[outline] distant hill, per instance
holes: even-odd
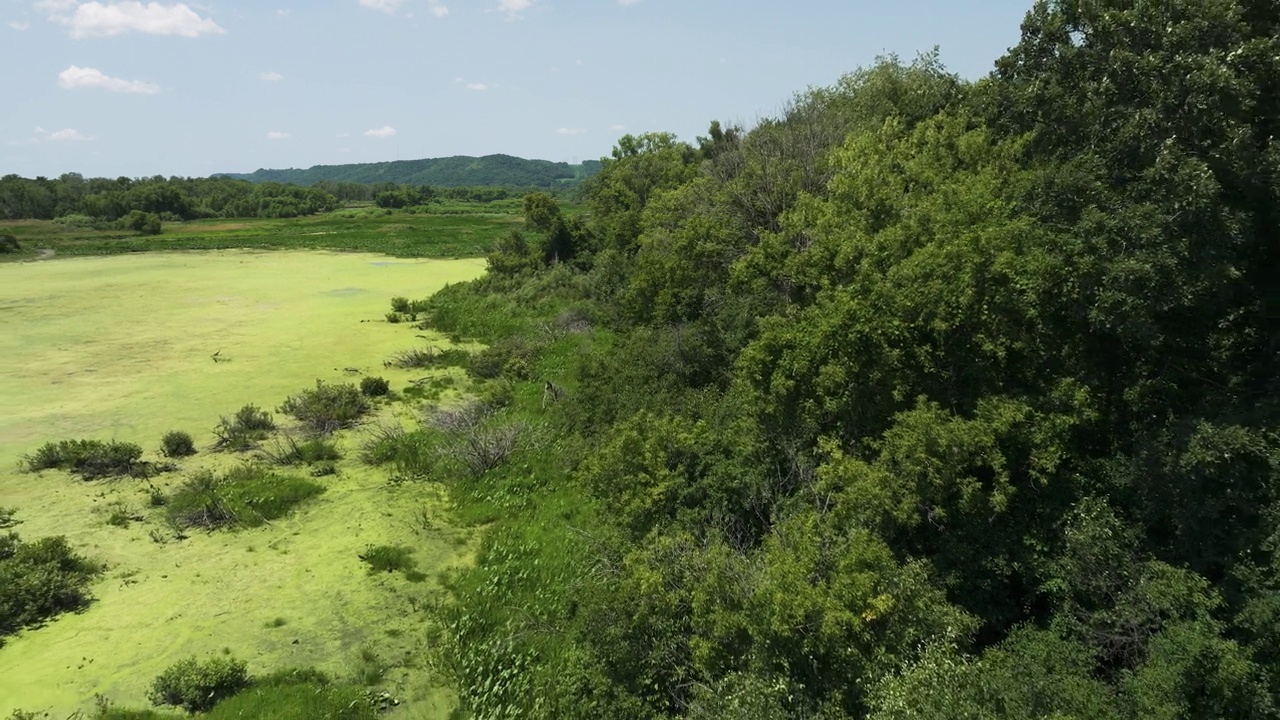
[[[280,182],[301,185],[311,185],[321,181],[346,182],[365,184],[387,182],[448,187],[481,186],[530,187],[553,187],[580,181],[599,171],[600,162],[595,160],[573,165],[542,160],[530,160],[502,154],[480,157],[465,156],[359,164],[314,166],[307,169],[262,169],[246,174],[224,173],[219,175],[254,182]]]

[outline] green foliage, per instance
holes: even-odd
[[[83,609],[91,602],[87,590],[90,583],[103,570],[102,566],[75,553],[62,536],[43,538],[33,542],[23,542],[16,533],[0,534],[0,643],[4,636],[49,620],[61,613]]]
[[[0,254],[16,253],[21,251],[21,247],[17,238],[12,235],[4,234],[0,234]]]
[[[269,461],[279,465],[312,464],[333,463],[341,458],[341,453],[335,445],[320,438],[313,438],[299,442],[295,437],[287,433],[276,439],[261,452]]]
[[[131,230],[144,235],[159,235],[163,229],[160,217],[154,213],[144,212],[140,210],[133,210],[118,220],[116,225],[122,229]]]
[[[312,481],[288,475],[280,475],[260,466],[244,465],[219,476],[207,470],[197,473],[174,492],[167,503],[166,514],[171,524],[178,529],[201,528],[208,530],[231,527],[255,527],[284,516],[298,504],[323,492],[324,487]]]
[[[362,378],[360,384],[360,392],[367,397],[380,397],[388,395],[390,388],[388,381],[381,377],[373,377],[372,376]]]
[[[190,434],[182,431],[172,431],[165,434],[161,440],[161,450],[164,457],[175,458],[186,457],[196,453],[194,441]]]
[[[106,442],[94,440],[66,440],[56,443],[47,443],[34,453],[24,458],[24,466],[31,472],[47,469],[62,469],[81,476],[85,481],[106,477],[131,475],[146,470],[140,462],[142,450],[137,444],[114,441]]]
[[[353,425],[370,410],[369,399],[353,384],[325,384],[317,379],[316,388],[288,397],[278,410],[293,417],[302,423],[303,427],[312,433],[327,435]]]
[[[269,181],[308,185],[322,185],[326,183],[402,183],[416,185],[442,186],[441,190],[449,188],[471,189],[481,186],[500,186],[493,189],[540,187],[549,187],[589,175],[597,164],[572,165],[541,160],[529,160],[498,154],[481,157],[460,156],[415,160],[330,166],[316,166],[308,169],[274,170],[262,169],[250,174],[228,176],[258,182]]]
[[[241,452],[251,449],[275,430],[276,424],[269,413],[252,404],[246,404],[232,418],[222,417],[214,432],[218,439],[214,446],[214,450],[228,450]]]
[[[381,572],[394,572],[398,571],[406,573],[416,569],[417,564],[412,555],[412,550],[404,546],[398,546],[381,545],[367,547],[358,557],[368,565],[370,574]]]
[[[207,712],[221,701],[238,693],[249,685],[246,662],[231,658],[214,657],[201,661],[193,657],[182,660],[169,667],[154,680],[150,690],[150,698],[154,704],[178,706],[190,713]]]

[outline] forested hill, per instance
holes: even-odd
[[[445,187],[492,186],[549,188],[582,180],[598,172],[601,163],[593,160],[574,165],[543,160],[530,160],[502,154],[481,157],[461,156],[359,164],[316,166],[306,169],[261,169],[249,174],[223,174],[228,177],[256,182],[272,181],[300,185],[310,185],[324,181],[368,184],[384,182]]]

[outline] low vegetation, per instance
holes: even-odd
[[[363,377],[360,383],[360,392],[367,397],[382,397],[388,395],[390,391],[390,386],[387,380],[381,377]]]
[[[271,463],[285,465],[331,463],[341,459],[341,453],[334,444],[321,438],[313,438],[300,441],[292,435],[286,433],[272,441],[269,445],[261,450],[262,456]]]
[[[223,417],[214,431],[217,438],[214,450],[243,452],[255,448],[259,442],[265,439],[276,429],[276,425],[270,413],[252,404],[246,404],[230,418]]]
[[[193,438],[189,433],[178,431],[171,431],[163,436],[161,440],[161,451],[164,456],[170,458],[179,458],[191,456],[197,452]]]
[[[48,469],[62,469],[78,475],[86,481],[107,477],[146,474],[147,468],[141,462],[142,448],[134,443],[111,441],[85,440],[65,440],[47,443],[23,460],[26,469],[33,472]]]
[[[315,387],[290,397],[280,406],[279,411],[297,419],[307,431],[319,435],[327,435],[356,424],[371,408],[367,397],[353,384],[327,384],[317,379]]]
[[[166,512],[171,525],[180,530],[195,528],[210,530],[233,527],[255,527],[284,516],[298,504],[323,492],[324,487],[310,480],[277,473],[259,465],[245,465],[219,475],[207,470],[198,473],[173,492],[166,505]]]
[[[88,586],[103,569],[101,565],[75,553],[62,536],[44,538],[26,543],[15,533],[0,534],[0,641],[23,628],[40,624],[64,612],[81,610],[89,604]]]
[[[18,240],[15,236],[6,234],[0,234],[0,254],[7,254],[20,252],[22,248]]]
[[[412,556],[412,549],[405,546],[397,546],[382,545],[368,547],[358,557],[368,565],[370,573],[386,572],[390,573],[398,571],[405,572],[415,570],[417,565]]]
[[[214,657],[204,660],[189,658],[180,661],[167,669],[156,678],[152,686],[150,696],[154,704],[180,707],[190,713],[207,712],[221,701],[234,695],[249,685],[247,665],[244,661],[228,657]]]

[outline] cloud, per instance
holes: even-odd
[[[277,9],[275,12],[277,16],[282,18],[287,17],[291,14],[291,9]]]
[[[622,131],[626,130],[627,125],[621,124],[615,124],[610,126],[610,130],[617,131]]]
[[[618,0],[618,4],[625,6],[632,5],[641,1],[639,0]]]
[[[367,137],[382,138],[389,138],[394,136],[398,133],[393,127],[386,125],[381,128],[368,130],[363,134]]]
[[[8,21],[7,24],[11,29],[19,31],[24,31],[29,29],[31,25],[27,22],[19,21]]]
[[[75,129],[67,128],[57,131],[48,131],[41,127],[36,127],[34,131],[36,137],[28,141],[28,144],[41,142],[88,141],[94,139],[84,135]]]
[[[404,0],[359,0],[359,5],[390,14],[394,14],[403,3]]]
[[[262,81],[267,82],[279,82],[284,80],[286,76],[274,71],[268,71],[266,72],[262,72],[259,76]]]
[[[479,91],[484,91],[490,88],[489,86],[483,83],[469,83],[465,86],[468,90]]]
[[[514,20],[520,18],[520,13],[530,8],[533,4],[533,0],[499,0],[497,11],[504,14],[508,20]]]
[[[564,136],[574,136],[582,134],[586,132],[586,130],[581,128],[571,128],[563,127],[556,130],[557,134]]]
[[[90,88],[100,88],[112,92],[142,94],[155,94],[160,92],[160,86],[140,81],[131,81],[107,76],[97,69],[87,67],[83,68],[72,65],[58,75],[58,81],[60,86],[65,89]]]
[[[446,17],[449,13],[448,7],[441,3],[440,0],[427,0],[428,12],[437,17]]]
[[[144,4],[135,0],[103,4],[97,1],[80,4],[58,0],[45,0],[36,4],[36,8],[50,12],[50,20],[71,27],[70,36],[75,39],[119,35],[134,31],[148,34],[193,37],[205,34],[220,34],[226,32],[210,18],[202,18],[183,2],[168,6],[155,2]],[[67,14],[73,7],[75,12]]]
[[[271,131],[267,133],[267,138],[270,140],[286,140],[291,138],[291,134],[287,132],[275,131]]]
[[[335,137],[340,139],[349,137],[349,133],[345,132],[340,132],[342,133],[338,133]]]

